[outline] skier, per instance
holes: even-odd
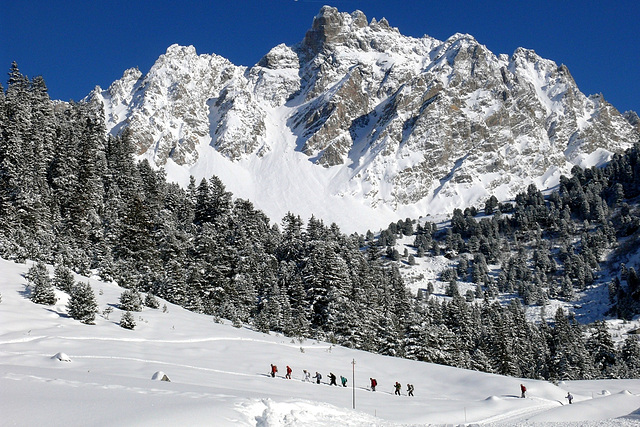
[[[291,377],[292,369],[287,364],[286,369],[286,373],[285,378],[290,379],[291,379]]]
[[[320,373],[318,372],[317,371],[315,375],[316,376],[312,377],[316,379],[316,383],[318,384],[322,383],[320,382],[322,377]]]
[[[573,397],[569,391],[566,397],[568,400],[570,405],[571,404],[572,404]]]
[[[336,376],[331,371],[329,375],[330,383],[329,385],[333,385],[337,386],[336,380]]]
[[[372,378],[370,378],[371,388],[371,390],[375,392],[376,390],[377,383],[376,379]]]
[[[408,396],[412,396],[413,397],[414,386],[411,384],[407,384],[407,392]]]
[[[522,384],[520,384],[521,392],[521,398],[525,398],[526,397],[525,394],[527,390],[525,386]]]
[[[273,364],[271,364],[271,376],[275,378],[276,372],[278,372],[277,366]]]
[[[305,369],[303,370],[304,376],[304,377],[303,381],[308,382],[310,382],[310,377],[311,379],[310,372]]]
[[[394,386],[395,388],[395,395],[401,395],[401,391],[400,393],[401,388],[401,384],[398,382],[396,382]]]
[[[339,377],[341,378],[341,382],[343,387],[346,387],[347,382],[347,378],[343,376]]]

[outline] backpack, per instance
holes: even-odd
[[[372,384],[374,387],[377,386],[377,382],[374,378],[372,381]]]

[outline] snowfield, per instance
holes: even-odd
[[[134,314],[137,325],[133,331],[118,326],[122,312],[116,307],[122,289],[113,284],[76,276],[76,280],[89,281],[96,295],[101,312],[111,305],[113,313],[96,316],[96,325],[84,325],[66,315],[67,295],[56,290],[59,300],[55,306],[36,305],[30,301],[24,274],[30,266],[0,260],[0,411],[3,425],[116,425],[315,426],[462,425],[640,426],[640,380],[569,381],[554,385],[548,382],[505,377],[366,353],[312,340],[298,340],[275,334],[267,335],[244,328],[234,328],[227,320],[217,324],[211,317],[192,313],[162,301],[160,309],[146,309]],[[348,387],[328,386],[327,378],[330,372],[348,377]],[[302,381],[302,369],[323,374],[322,385]],[[524,383],[529,391],[526,399],[519,398],[519,384]],[[393,385],[398,380],[402,385],[402,396],[393,396]],[[369,391],[369,377],[378,379],[377,392]],[[279,366],[276,379],[268,374],[271,362]],[[405,392],[409,383],[415,385],[415,397],[408,397]],[[290,381],[283,377],[287,364],[294,370]],[[568,390],[574,395],[574,403],[570,406],[565,398]],[[355,390],[351,373],[355,359]],[[165,373],[171,382],[158,381]]]

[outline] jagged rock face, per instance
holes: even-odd
[[[138,70],[129,70],[105,92],[97,88],[90,96],[104,103],[107,126],[114,133],[128,125],[135,135],[138,151],[162,166],[170,157],[175,163],[189,166],[198,162],[198,147],[208,144],[232,161],[266,154],[278,144],[290,143],[270,135],[269,126],[284,129],[295,138],[295,147],[320,167],[341,167],[349,169],[342,196],[365,198],[371,206],[388,206],[394,209],[438,197],[460,198],[461,191],[477,186],[485,194],[505,198],[515,194],[531,181],[542,187],[552,185],[560,173],[567,173],[573,164],[594,165],[638,140],[639,121],[633,112],[622,115],[600,96],[586,97],[577,87],[567,68],[539,57],[533,51],[520,48],[511,56],[494,54],[469,35],[456,34],[444,42],[425,36],[419,39],[403,36],[385,20],[367,22],[363,12],[343,13],[325,5],[301,42],[294,46],[277,45],[252,68],[238,67],[216,55],[197,55],[193,47],[171,46],[144,77]]]
[[[215,128],[211,129],[210,103],[216,104],[231,117],[246,94],[246,89],[242,84],[244,68],[235,66],[224,58],[214,55],[197,55],[194,48],[172,45],[156,62],[145,77],[137,70],[127,70],[119,81],[114,82],[107,91],[94,90],[90,96],[104,103],[107,127],[115,133],[125,126],[131,128],[138,154],[147,154],[156,164],[164,165],[169,157],[179,164],[193,164],[198,158],[196,148],[201,141],[209,136],[210,132],[217,136],[216,146],[225,151],[229,139],[236,137],[232,126],[224,126],[225,118],[218,120]],[[238,100],[229,100],[222,91],[231,92],[235,86]],[[255,122],[249,122],[248,128],[257,132],[261,126]]]
[[[624,119],[625,118],[640,134],[640,118],[636,112],[632,111],[628,111],[623,114]]]

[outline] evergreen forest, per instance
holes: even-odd
[[[603,321],[581,325],[571,313],[559,308],[550,320],[527,321],[525,306],[544,306],[550,299],[573,302],[581,292],[598,283],[608,287],[609,316],[628,320],[640,312],[640,278],[634,268],[615,261],[639,247],[640,143],[613,158],[604,168],[573,169],[570,177],[562,177],[557,190],[545,196],[533,184],[507,204],[492,197],[481,207],[453,211],[450,223],[438,224],[407,218],[378,233],[345,235],[337,226],[312,217],[305,221],[292,212],[274,222],[246,200],[234,197],[216,176],[182,187],[167,181],[164,172],[136,159],[131,136],[125,128],[117,137],[106,134],[101,105],[81,102],[53,102],[43,79],[25,77],[13,63],[6,88],[0,87],[0,257],[21,262],[32,260],[56,266],[53,281],[41,266],[29,271],[34,303],[54,304],[53,286],[73,294],[72,317],[91,325],[97,308],[89,287],[73,284],[69,271],[117,282],[123,289],[121,304],[137,308],[145,292],[150,305],[157,296],[197,312],[266,332],[278,332],[291,337],[317,339],[377,353],[519,377],[554,380],[605,378],[640,378],[640,344],[633,334],[617,345]],[[448,284],[445,296],[435,296],[429,286],[415,295],[409,292],[401,274],[424,257],[444,256],[455,266],[442,272],[438,280]],[[399,239],[412,238],[411,252],[399,253],[396,243]],[[473,290],[459,291],[461,283],[474,285]]]

